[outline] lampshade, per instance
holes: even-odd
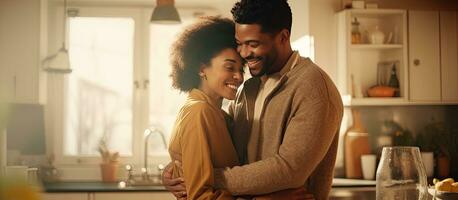
[[[73,71],[70,67],[69,56],[67,49],[66,50],[64,46],[62,46],[57,53],[49,57],[45,60],[45,66],[44,70],[48,72],[61,73],[69,73]]]
[[[66,38],[66,32],[67,10],[67,0],[64,0],[63,30],[62,33],[63,34],[62,39],[63,37],[62,47],[58,50],[56,54],[49,56],[45,59],[43,63],[44,65],[44,70],[48,72],[59,73],[68,73],[72,72],[72,69],[70,68],[70,64],[68,51],[65,46]]]
[[[157,0],[157,5],[154,9],[151,18],[151,23],[168,24],[174,24],[181,23],[181,19],[180,18],[177,10],[175,6],[174,5],[174,1],[172,0]]]

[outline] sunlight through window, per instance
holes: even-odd
[[[73,71],[68,81],[68,89],[66,99],[66,130],[64,134],[64,155],[98,155],[97,149],[100,141],[104,140],[110,149],[115,150],[125,156],[132,155],[132,123],[133,63],[134,20],[130,18],[86,17],[74,17],[70,19],[69,31],[70,60]]]

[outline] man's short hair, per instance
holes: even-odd
[[[269,33],[277,33],[283,29],[287,29],[291,33],[292,15],[291,10],[288,4],[287,0],[241,0],[235,4],[231,11],[234,21],[239,24],[257,24],[261,25],[262,31]]]

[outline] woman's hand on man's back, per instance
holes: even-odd
[[[170,192],[179,200],[186,200],[187,198],[186,188],[185,186],[184,179],[181,177],[177,178],[173,178],[173,167],[174,163],[170,162],[165,168],[162,174],[162,182],[165,188]],[[178,162],[175,162],[175,166],[176,165],[180,166],[182,164]]]

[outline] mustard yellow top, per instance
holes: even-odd
[[[185,103],[178,114],[173,130],[169,148],[169,152],[172,160],[178,160],[182,162],[182,172],[175,166],[173,173],[173,177],[183,177],[186,182],[186,188],[188,199],[234,199],[228,191],[214,188],[214,177],[213,168],[218,168],[231,167],[239,165],[238,158],[226,125],[225,114],[218,104],[201,91],[197,89],[193,89],[189,94]]]

